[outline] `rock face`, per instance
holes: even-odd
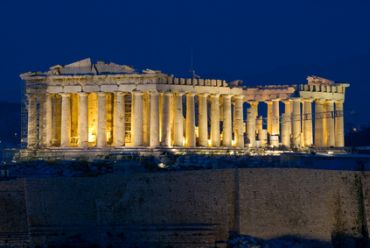
[[[369,224],[369,194],[370,174],[366,172],[304,169],[260,168],[240,168],[234,169],[196,170],[192,171],[141,172],[118,174],[108,174],[96,177],[59,177],[18,179],[0,182],[0,245],[11,244],[15,246],[29,245],[82,246],[144,247],[212,247],[225,245],[231,231],[264,239],[275,239],[286,236],[307,238],[328,243],[335,237],[347,237],[348,247],[356,245],[357,239],[367,238],[367,228]]]

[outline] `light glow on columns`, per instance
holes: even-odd
[[[199,130],[198,126],[195,126],[195,130],[194,128],[195,132],[196,139],[197,138],[199,138]]]
[[[211,139],[208,139],[208,146],[211,147],[212,146],[212,142]]]
[[[91,129],[88,133],[88,142],[95,142],[96,140],[96,131],[95,133],[94,129]]]
[[[106,139],[108,142],[111,138],[111,132],[110,131],[106,131]]]

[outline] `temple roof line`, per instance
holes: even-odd
[[[285,84],[265,85],[245,85],[242,80],[236,80],[229,82],[224,81],[226,80],[212,79],[181,78],[166,74],[158,70],[145,69],[140,72],[135,71],[133,67],[126,65],[121,65],[111,62],[107,63],[102,61],[98,61],[94,64],[89,57],[66,65],[55,65],[49,68],[49,70],[45,72],[27,72],[20,75],[21,79],[27,81],[41,81],[58,79],[73,80],[81,78],[87,78],[92,79],[92,81],[103,79],[108,77],[113,79],[123,77],[123,78],[154,77],[163,78],[156,83],[162,83],[166,81],[170,84],[191,85],[217,86],[256,89],[260,90],[281,89],[291,89],[291,87],[297,88],[300,84],[293,84],[289,85]],[[307,84],[314,86],[316,85],[329,86],[341,85],[346,87],[350,84],[340,83],[318,76],[313,75],[307,77]]]

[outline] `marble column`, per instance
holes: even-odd
[[[106,147],[106,100],[106,96],[105,92],[98,92],[97,95],[98,109],[97,120],[98,118],[97,125],[97,148],[102,148]]]
[[[222,145],[226,147],[228,147],[232,146],[232,130],[231,111],[231,95],[223,95],[223,134]]]
[[[292,142],[293,147],[297,147],[296,148],[301,146],[301,106],[301,101],[299,98],[295,98],[294,97],[293,102],[292,125]]]
[[[292,131],[291,122],[291,114],[284,113],[283,115],[282,113],[282,121],[281,126],[282,124],[281,137],[281,141],[283,146],[287,148],[289,148],[291,145],[291,129]]]
[[[249,147],[255,147],[256,145],[256,119],[255,110],[251,108],[250,107],[247,111],[247,134]]]
[[[282,122],[284,122],[284,124],[282,124],[282,132],[284,128],[284,138],[282,133],[282,145],[286,147],[290,147],[291,146],[292,130],[292,114],[293,110],[292,107],[292,103],[291,99],[288,99],[284,100],[284,119],[282,116]]]
[[[198,94],[198,102],[199,112],[198,110],[199,116],[198,121],[199,139],[199,145],[203,147],[207,147],[208,145],[208,115],[207,100],[208,94]]]
[[[61,132],[60,128],[61,120],[61,99],[60,94],[54,94],[52,98],[52,138],[51,145],[54,146],[60,146],[60,136]]]
[[[334,147],[335,145],[335,132],[334,113],[334,101],[330,100],[326,102],[327,109],[326,107],[327,113],[327,134],[328,146],[330,147]]]
[[[234,128],[235,136],[234,134],[235,140],[235,146],[240,148],[244,148],[244,141],[243,124],[244,126],[243,119],[243,96],[235,96],[234,117]]]
[[[287,116],[292,114],[292,106],[291,102],[292,103],[291,99],[287,99],[283,101],[285,109],[284,112]]]
[[[180,147],[184,146],[184,130],[183,125],[184,121],[183,110],[183,94],[182,92],[178,92],[174,97],[174,146],[180,146]]]
[[[162,119],[162,126],[161,124],[162,129],[161,134],[162,132],[161,146],[169,147],[172,145],[171,140],[172,133],[170,132],[172,131],[171,124],[171,112],[170,114],[171,108],[172,93],[170,92],[165,92],[164,94],[163,92]]]
[[[317,147],[323,147],[324,145],[323,139],[324,137],[324,115],[325,117],[324,108],[324,101],[318,99],[318,100],[315,101],[315,126],[314,141],[314,145]]]
[[[194,93],[187,93],[186,96],[186,147],[194,147],[196,146],[195,127],[195,112]]]
[[[132,143],[135,147],[144,145],[143,144],[143,92],[137,91],[133,91],[132,94],[133,98],[133,102],[132,123]]]
[[[220,146],[220,110],[219,99],[219,95],[217,94],[218,95],[213,95],[209,96],[211,97],[211,143],[212,147],[216,147]]]
[[[149,114],[150,108],[150,103],[149,94],[143,92],[143,114],[143,126],[142,130],[143,134],[143,146],[149,146],[150,140],[149,142],[150,136],[149,130],[150,122],[150,112]]]
[[[344,147],[344,122],[343,105],[343,101],[336,101],[335,106],[335,146],[338,147]]]
[[[258,106],[259,102],[257,101],[249,101],[250,107],[253,111],[256,118],[257,118],[258,114]]]
[[[62,96],[61,111],[61,147],[68,147],[70,144],[71,123],[71,98],[70,94],[66,93],[62,93],[61,96]]]
[[[151,92],[150,95],[150,147],[157,147],[159,144],[159,96],[158,92]]]
[[[267,131],[269,135],[272,135],[272,127],[273,125],[272,126],[273,120],[272,122],[273,116],[273,110],[272,105],[273,105],[272,101],[266,101],[267,107]]]
[[[261,129],[258,133],[258,138],[260,145],[260,147],[266,147],[267,143],[267,139],[268,135],[267,134],[267,130],[265,129]]]
[[[117,147],[120,147],[125,145],[125,93],[123,92],[116,92],[115,96],[114,107],[115,108],[114,115],[114,119],[113,132],[114,130],[113,139],[113,145]]]
[[[44,141],[44,146],[49,147],[51,146],[52,140],[52,118],[53,120],[52,111],[52,95],[48,94],[46,94],[45,99],[45,109],[44,107],[45,115],[45,124],[44,128],[45,132],[44,131],[45,136]]]
[[[323,128],[322,146],[324,147],[328,147],[328,107],[325,100],[324,99],[323,110],[323,123],[322,130]]]
[[[313,139],[312,120],[312,100],[310,99],[304,99],[303,102],[303,109],[304,113],[303,118],[303,130],[304,146],[307,147],[311,147],[313,144]]]
[[[35,96],[28,93],[27,98],[28,102],[27,109],[28,114],[27,141],[27,146],[28,148],[32,148],[36,147],[38,143],[37,126],[37,100]]]
[[[279,103],[279,99],[276,99],[272,100],[272,110],[271,133],[273,135],[279,135],[280,133],[280,118]]]
[[[256,120],[256,128],[258,134],[262,129],[263,131],[263,118],[262,116],[258,116],[258,118]]]
[[[79,100],[79,104],[78,102],[79,107],[78,120],[78,147],[83,148],[87,148],[88,146],[88,94],[85,92],[80,92],[79,94],[78,92]]]

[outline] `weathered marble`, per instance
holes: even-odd
[[[27,145],[28,149],[41,149],[51,147],[82,149],[115,147],[121,149],[128,147],[204,147],[244,148],[268,145],[302,149],[309,147],[344,147],[344,119],[343,114],[345,91],[349,84],[340,83],[314,76],[307,77],[307,84],[291,85],[273,85],[250,87],[243,87],[238,80],[228,83],[222,80],[208,79],[177,78],[158,71],[147,69],[140,73],[131,67],[112,63],[97,62],[94,66],[89,58],[64,66],[59,65],[51,67],[47,73],[30,72],[20,75],[26,83],[28,122],[28,130]],[[259,104],[266,104],[267,109],[266,113],[259,113]],[[284,116],[280,108],[280,102],[284,102]],[[245,109],[249,104],[248,114]]]

